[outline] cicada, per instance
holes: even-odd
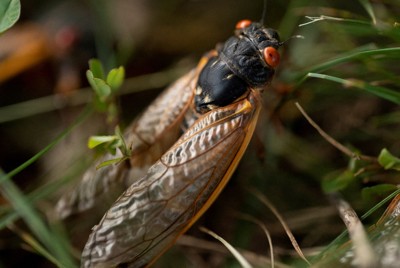
[[[88,172],[75,190],[63,197],[58,204],[57,209],[63,217],[73,213],[91,208],[98,200],[118,194],[120,195],[98,224],[94,226],[82,254],[82,267],[113,267],[123,265],[131,267],[139,267],[151,265],[159,257],[207,210],[220,193],[229,180],[243,155],[253,134],[261,107],[261,94],[271,81],[280,58],[278,49],[282,44],[276,31],[265,27],[260,23],[243,20],[236,25],[235,34],[224,43],[203,56],[197,67],[179,79],[168,88],[134,121],[125,134],[133,152],[129,161],[116,166],[109,166],[96,173]]]

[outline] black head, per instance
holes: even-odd
[[[235,35],[228,40],[221,52],[222,56],[227,62],[232,70],[240,77],[246,81],[250,86],[261,86],[270,82],[275,71],[273,70],[279,65],[280,56],[277,50],[282,44],[280,41],[278,33],[273,29],[264,27],[261,23],[253,22],[247,20],[243,20],[238,22],[236,26]]]
[[[282,45],[279,35],[275,29],[269,28],[264,27],[261,23],[256,22],[252,22],[248,20],[240,20],[236,25],[235,35],[241,38],[246,38],[250,40],[260,51],[268,47],[272,47],[278,49]]]
[[[217,55],[211,57],[203,68],[199,75],[194,101],[197,112],[204,113],[216,107],[222,107],[234,102],[252,89],[264,89],[267,84],[271,81],[275,72],[275,68],[279,63],[280,56],[277,50],[282,44],[276,31],[272,29],[266,28],[261,23],[254,23],[247,20],[242,20],[236,26],[235,35],[228,39],[218,51]]]

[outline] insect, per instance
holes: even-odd
[[[107,167],[96,174],[89,172],[75,190],[63,197],[57,205],[57,209],[62,217],[91,208],[98,199],[120,195],[99,223],[93,228],[82,254],[82,267],[111,267],[123,265],[131,267],[149,266],[168,249],[180,235],[186,231],[210,206],[225,186],[239,162],[253,134],[261,107],[261,93],[270,82],[274,74],[274,69],[279,63],[279,54],[277,50],[282,44],[276,31],[265,27],[260,23],[243,20],[236,25],[235,35],[229,38],[224,44],[209,52],[201,59],[197,67],[166,89],[128,129],[126,133],[127,143],[131,145],[132,153],[130,161],[120,165]],[[123,188],[128,188],[121,194]]]

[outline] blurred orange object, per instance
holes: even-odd
[[[53,53],[53,49],[49,38],[43,28],[36,24],[32,23],[25,23],[27,24],[18,25],[3,34],[0,38],[0,83],[1,83],[32,67],[50,57]]]

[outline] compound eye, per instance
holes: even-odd
[[[273,47],[266,47],[263,52],[264,59],[266,63],[270,66],[274,68],[279,65],[280,59],[280,55],[278,51]]]
[[[252,21],[245,19],[246,20],[242,20],[237,23],[235,28],[239,30],[242,29],[243,29],[251,25]]]

